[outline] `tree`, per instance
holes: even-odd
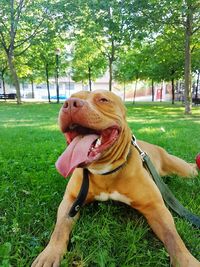
[[[197,0],[187,0],[183,1],[184,5],[184,9],[182,13],[183,17],[183,22],[185,33],[185,76],[184,74],[185,80],[185,111],[186,115],[191,113],[192,105],[192,74],[191,59],[191,55],[192,53],[195,49],[196,43],[194,43],[194,37],[192,41],[192,37],[200,30],[200,18],[199,14],[200,6],[200,2]]]
[[[46,81],[47,88],[47,92],[49,103],[50,101],[50,96],[49,77],[54,77],[56,72],[56,57],[55,52],[59,47],[61,54],[59,57],[59,69],[60,73],[65,74],[66,66],[66,61],[64,57],[65,53],[64,43],[60,40],[59,36],[57,37],[53,28],[52,27],[51,32],[49,32],[47,36],[43,36],[39,41],[35,39],[30,48],[24,55],[26,59],[23,66],[28,67],[30,71],[26,77],[29,81],[30,80],[32,84],[34,80],[37,82]]]
[[[196,77],[196,81],[194,93],[194,98],[198,98],[199,97],[200,89],[199,91],[200,85],[200,44],[199,42],[195,48],[195,50],[192,54],[192,71],[195,75]],[[195,36],[195,37],[200,38],[200,33],[199,36]]]
[[[143,70],[145,59],[141,50],[137,49],[133,49],[126,52],[127,53],[122,53],[116,65],[115,66],[114,76],[117,81],[125,83],[135,81],[134,95],[133,99],[133,103],[135,103],[136,92],[137,88],[137,84],[138,80],[143,78],[144,77]]]
[[[49,1],[43,0],[30,1],[20,0],[11,0],[9,1],[5,0],[1,0],[0,5],[0,43],[4,50],[7,57],[9,67],[14,84],[16,89],[17,99],[17,103],[21,103],[20,86],[18,76],[16,69],[16,57],[23,54],[30,47],[33,40],[36,36],[45,32],[47,33],[47,29],[45,26],[45,21],[49,19],[49,9],[50,5]]]
[[[2,81],[2,87],[4,95],[6,93],[5,84],[5,74],[7,70],[8,66],[7,67],[7,62],[6,57],[3,50],[0,47],[0,77]]]
[[[113,72],[113,64],[117,59],[121,50],[125,44],[126,36],[126,30],[125,32],[126,24],[126,8],[124,5],[124,1],[120,0],[120,1],[113,0],[109,1],[99,0],[101,1],[95,1],[83,0],[76,2],[71,0],[72,18],[72,22],[71,26],[73,30],[74,37],[76,38],[77,36],[84,35],[91,38],[101,52],[103,56],[107,59],[107,63],[109,70],[109,90],[113,89],[112,88]]]
[[[184,53],[184,69],[185,91],[185,113],[190,115],[192,107],[192,90],[191,86],[192,80],[191,57],[194,52],[199,41],[195,36],[197,35],[200,29],[200,18],[199,14],[200,6],[200,0],[192,0],[170,1],[166,0],[164,1],[157,1],[156,3],[157,7],[155,9],[155,5],[154,1],[149,1],[151,6],[150,10],[150,16],[153,21],[157,24],[160,29],[161,34],[166,25],[170,28],[183,36],[182,39],[184,42],[182,49]]]
[[[199,14],[200,6],[200,0],[184,0],[176,1],[160,0],[156,1],[152,0],[147,1],[143,0],[134,0],[129,2],[136,4],[133,7],[137,6],[140,19],[144,18],[147,22],[149,24],[144,27],[148,30],[151,35],[155,39],[159,36],[164,34],[166,26],[172,31],[176,31],[180,37],[182,34],[182,41],[184,41],[182,48],[184,55],[184,69],[185,91],[185,113],[190,115],[191,111],[192,102],[191,93],[191,79],[192,75],[191,70],[191,58],[192,54],[196,48],[198,42],[199,42],[195,36],[200,30],[200,18]],[[179,42],[178,37],[176,42]]]
[[[172,104],[174,104],[175,98],[175,80],[183,77],[184,71],[184,64],[183,45],[184,41],[180,32],[173,31],[166,26],[165,30],[163,35],[157,37],[154,43],[150,45],[147,45],[143,51],[147,58],[146,62],[145,67],[146,76],[151,79],[155,81],[171,81],[172,87]]]
[[[101,76],[105,73],[106,69],[107,66],[105,57],[104,57],[96,44],[90,37],[84,36],[76,39],[76,43],[74,49],[74,54],[71,64],[72,62],[72,75],[74,80],[76,81],[80,81],[84,82],[88,80],[90,90],[91,92],[91,81]]]

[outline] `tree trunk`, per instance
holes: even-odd
[[[3,94],[6,94],[5,85],[4,75],[6,68],[4,68],[1,72],[2,84]]]
[[[123,97],[124,103],[126,100],[126,91],[125,80],[124,82],[124,86],[123,90],[124,88],[123,92],[124,91]]]
[[[154,82],[152,78],[152,102],[154,102],[155,91],[154,88]]]
[[[171,81],[172,85],[172,104],[176,103],[175,102],[175,90],[174,79],[173,77]]]
[[[109,57],[109,91],[112,91],[112,81],[113,77],[112,72],[112,62],[113,64],[112,59],[113,58]]]
[[[113,38],[111,40],[111,53],[109,57],[109,91],[112,91],[112,87],[113,75],[113,63],[115,59],[115,44]]]
[[[34,98],[34,85],[33,80],[31,80],[31,84],[32,94],[32,98]]]
[[[197,81],[195,93],[195,97],[197,100],[198,96],[198,91],[200,76],[200,70],[198,70],[197,79]]]
[[[89,86],[89,90],[92,91],[91,82],[91,67],[88,67],[88,74]]]
[[[56,54],[56,75],[55,79],[56,83],[56,89],[57,99],[57,103],[61,102],[60,101],[59,90],[59,56],[60,55]]]
[[[133,103],[134,105],[135,103],[136,93],[137,89],[137,85],[138,79],[136,79],[134,92]]]
[[[162,102],[163,95],[164,81],[162,81],[162,83],[160,93],[160,102]]]
[[[16,34],[16,30],[15,25],[16,27],[15,20],[14,1],[15,0],[11,0],[10,3],[10,8],[11,6],[10,13],[10,20],[11,18],[10,24],[10,44],[8,49],[6,49],[6,52],[8,60],[8,65],[10,70],[14,85],[16,90],[17,104],[21,104],[21,99],[20,86],[18,77],[15,66],[14,61],[14,56],[13,52],[14,50],[14,46]]]
[[[6,94],[5,83],[4,76],[2,76],[2,83],[3,89],[3,93]]]
[[[21,104],[21,99],[20,86],[19,81],[15,67],[13,62],[13,58],[12,54],[7,53],[9,54],[7,54],[8,59],[8,63],[12,78],[13,78],[13,82],[16,90],[17,104]]]
[[[71,73],[69,72],[68,76],[69,80],[68,78],[69,91],[69,98],[71,94],[70,89],[71,91]],[[65,95],[66,95],[66,94],[65,93]]]
[[[50,98],[50,94],[49,81],[49,77],[48,66],[48,62],[45,66],[46,77],[47,91],[48,95],[48,99],[49,103],[51,102]]]
[[[186,24],[185,35],[185,70],[184,74],[185,82],[185,95],[184,93],[185,99],[185,114],[191,114],[192,112],[192,96],[191,77],[191,50],[190,46],[191,44],[192,26],[192,12],[191,8],[188,3],[187,10]]]

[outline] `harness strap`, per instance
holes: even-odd
[[[149,156],[143,151],[141,149],[137,144],[135,136],[133,136],[132,139],[132,143],[138,151],[140,155],[144,165],[151,175],[154,181],[161,193],[164,200],[169,207],[176,212],[179,216],[184,217],[191,223],[195,226],[199,228],[200,228],[200,217],[192,213],[185,208],[176,198],[168,187],[164,182],[156,170]]]
[[[79,193],[70,210],[68,214],[70,217],[74,217],[78,212],[83,205],[86,199],[88,193],[89,185],[89,172],[85,167],[83,170],[83,178],[81,187]]]

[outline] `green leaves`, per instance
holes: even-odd
[[[79,38],[78,38],[75,44],[73,60],[72,61],[72,72],[73,78],[75,81],[79,81],[86,82],[89,78],[89,72],[90,70],[91,80],[94,80],[100,76],[102,76],[106,70],[106,59],[101,52],[101,51],[96,43],[89,37],[81,37]]]
[[[200,52],[199,41],[200,35],[199,0],[188,1],[122,0],[99,1],[81,0],[76,1],[38,0],[34,1],[16,0],[9,1],[1,0],[0,5],[0,52],[4,51],[10,59],[9,68],[12,72],[12,77],[16,76],[14,69],[19,78],[43,83],[46,79],[45,74],[47,66],[50,77],[55,75],[55,56],[54,51],[58,46],[62,51],[60,58],[60,75],[66,76],[68,72],[72,73],[75,81],[82,81],[86,83],[104,74],[109,67],[111,88],[113,71],[116,79],[121,82],[127,82],[138,79],[151,79],[157,81],[183,78],[185,63],[185,52],[186,24],[188,15],[191,21],[189,53],[191,53],[192,62],[191,66],[194,73],[199,67],[199,58]],[[73,49],[70,60],[65,49],[69,44]],[[0,54],[0,69],[5,62],[5,57]]]

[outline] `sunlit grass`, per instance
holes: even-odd
[[[60,105],[52,104],[28,104],[18,105],[0,102],[0,218],[0,266],[27,267],[46,244],[54,225],[57,208],[64,192],[67,181],[62,178],[57,172],[54,165],[57,158],[65,147],[65,141],[58,128],[57,119]],[[161,243],[152,232],[142,216],[125,205],[112,202],[106,203],[94,203],[81,210],[82,216],[74,228],[68,252],[63,260],[62,266],[111,267],[140,267],[148,266],[152,267],[169,266],[169,257]],[[136,137],[165,147],[169,152],[193,163],[196,155],[200,150],[200,107],[194,107],[192,116],[185,116],[183,107],[179,104],[173,105],[166,103],[137,103],[133,105],[127,103],[128,122]],[[200,184],[200,176],[196,178],[187,180],[176,177],[167,177],[165,180],[178,199],[189,209],[200,216],[200,196],[199,192]],[[199,239],[199,230],[195,229],[185,220],[173,214],[179,232],[191,252],[199,259],[200,244]]]

